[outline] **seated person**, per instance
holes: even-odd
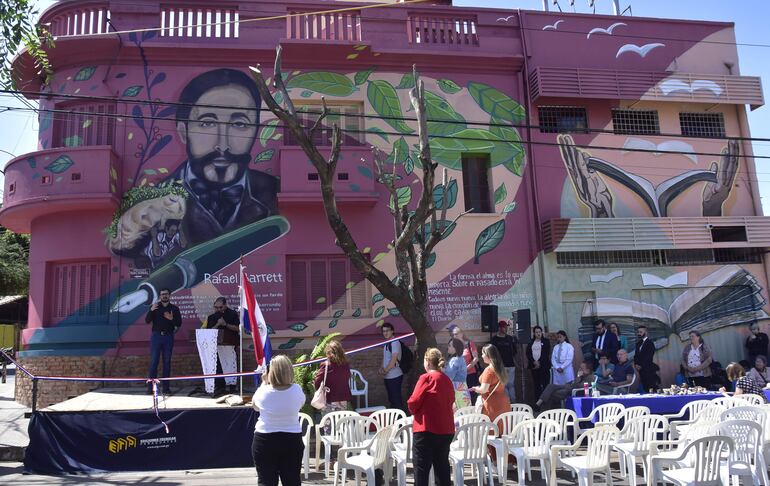
[[[620,349],[617,353],[618,361],[610,375],[610,381],[607,383],[600,383],[596,386],[602,394],[609,394],[613,393],[613,388],[629,384],[633,381],[636,372],[633,366],[633,363],[628,360],[628,354],[624,349]]]
[[[596,370],[597,384],[608,384],[612,380],[611,376],[616,366],[610,362],[609,358],[603,351],[599,356],[599,364]]]
[[[763,388],[767,386],[770,381],[770,369],[767,365],[767,357],[760,355],[755,358],[754,367],[747,374],[748,377],[755,382],[758,387]]]
[[[676,376],[675,377],[674,383],[678,386],[682,386],[687,383],[685,373],[684,367],[680,364],[680,369]]]
[[[590,385],[594,382],[595,376],[591,370],[593,366],[590,361],[584,361],[580,364],[576,378],[572,382],[560,385],[554,384],[548,384],[535,405],[535,409],[543,409],[560,408],[560,401],[571,395],[573,389],[584,389],[584,382]]]
[[[762,397],[766,401],[767,401],[762,389],[750,378],[745,373],[745,369],[739,364],[734,362],[729,364],[726,370],[727,378],[731,381],[735,381],[735,388],[734,395],[749,394],[754,394]],[[723,386],[719,391],[726,394],[726,390]]]

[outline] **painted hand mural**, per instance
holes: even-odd
[[[730,140],[727,147],[722,149],[722,155],[720,163],[713,162],[711,166],[711,170],[716,176],[716,181],[706,185],[703,194],[703,216],[722,216],[722,207],[725,201],[729,196],[734,184],[739,165],[739,158],[740,150],[738,141],[734,140]]]
[[[578,197],[590,209],[592,218],[609,218],[614,217],[613,208],[613,198],[607,186],[597,172],[589,166],[590,154],[584,150],[576,147],[573,138],[569,135],[559,135],[557,139],[563,161],[567,169]]]

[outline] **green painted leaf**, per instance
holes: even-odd
[[[403,136],[393,144],[393,149],[390,154],[386,160],[386,163],[399,165],[403,164],[408,160],[409,156],[409,147]]]
[[[314,92],[307,90],[305,90],[300,93],[301,98],[302,97],[307,98],[312,97],[313,93]]]
[[[515,201],[508,204],[504,207],[503,212],[505,214],[509,213],[515,210],[517,205],[517,204]]]
[[[267,324],[266,325],[268,333],[268,335],[273,334],[275,334],[275,332],[271,325]]]
[[[377,127],[371,127],[366,130],[366,131],[373,134],[378,136],[384,140],[385,142],[389,143],[388,135],[381,129]]]
[[[399,89],[410,89],[415,87],[415,81],[413,73],[404,74],[400,81],[400,82],[396,88]]]
[[[295,88],[299,88],[319,93],[330,96],[343,97],[351,95],[356,89],[354,85],[348,77],[334,72],[317,71],[297,75],[291,78],[285,86],[290,89]]]
[[[433,160],[449,168],[459,170],[461,169],[461,153],[468,153],[489,154],[492,167],[502,164],[517,175],[521,175],[523,155],[523,149],[520,144],[505,142],[488,130],[478,129],[466,129],[454,134],[452,138],[439,138],[431,139],[430,143]],[[514,172],[515,168],[520,172]]]
[[[448,79],[441,79],[438,81],[438,85],[441,90],[442,91],[448,94],[453,94],[459,92],[462,88],[454,82]]]
[[[378,318],[382,316],[385,310],[385,306],[383,305],[384,306],[380,306],[375,310],[374,317],[377,318]]]
[[[272,159],[275,153],[275,149],[268,149],[259,153],[255,158],[254,162],[256,163],[261,162],[268,161]]]
[[[275,101],[278,105],[281,105],[283,103],[284,99],[283,93],[279,91],[276,92],[272,94]]]
[[[300,332],[307,328],[308,326],[303,322],[299,322],[289,326],[288,328],[296,332]]]
[[[376,293],[372,298],[372,304],[374,304],[376,303],[384,300],[384,298],[383,294],[379,293]]]
[[[464,117],[455,111],[453,107],[442,97],[426,90],[425,95],[427,124],[430,135],[451,135],[461,131],[467,128]]]
[[[136,86],[132,86],[125,89],[123,92],[122,96],[127,97],[135,97],[140,94],[143,88],[143,86],[137,85]]]
[[[278,119],[274,119],[267,122],[263,127],[260,133],[259,137],[261,146],[265,147],[267,143],[276,132],[276,127],[279,121]]]
[[[372,172],[368,167],[364,166],[359,166],[358,165],[357,170],[361,175],[370,179],[371,179],[375,178]]]
[[[149,169],[149,168],[143,170],[144,174],[149,175],[156,175],[157,173],[157,171],[153,169]]]
[[[93,66],[87,66],[89,67],[84,67],[80,69],[74,77],[74,81],[85,81],[90,79],[94,74],[97,68]]]
[[[360,308],[358,308],[352,313],[352,317],[357,318],[361,316],[362,312]]]
[[[168,169],[162,167],[157,169],[159,173],[166,174],[168,173]]]
[[[265,264],[267,266],[273,266],[277,261],[278,260],[276,255],[272,255],[266,259]]]
[[[468,82],[468,88],[469,92],[481,109],[493,116],[495,118],[515,123],[522,122],[525,118],[525,109],[517,102],[500,91],[486,84],[474,82]]]
[[[400,187],[396,189],[397,203],[399,208],[403,207],[407,205],[411,202],[412,195],[412,191],[410,186],[406,186],[404,187]],[[395,209],[394,204],[392,196],[389,205],[391,209]]]
[[[303,341],[303,339],[299,338],[291,338],[288,342],[281,344],[278,348],[282,350],[292,349],[293,348],[299,343]]]
[[[503,183],[495,190],[494,195],[495,206],[496,205],[502,203],[506,198],[508,194],[507,195],[507,190],[505,184]]]
[[[319,330],[318,330],[313,333],[313,337],[319,337],[321,335],[321,331]]]
[[[436,222],[436,226],[442,233],[442,240],[445,239],[452,234],[457,225],[449,220],[439,220]],[[427,241],[430,236],[432,229],[432,223],[427,223],[423,225],[421,233],[423,238],[423,241]],[[417,244],[417,234],[413,241]]]
[[[503,239],[505,232],[505,220],[500,220],[485,228],[478,236],[476,240],[475,247],[474,263],[478,265],[480,256],[491,251],[497,247]]]
[[[36,159],[33,157],[28,157],[27,160],[27,162],[31,169],[32,168],[36,168]]]
[[[317,304],[321,304],[326,302],[326,297],[318,297],[315,302]]]
[[[333,315],[333,316],[335,319],[339,318],[344,314],[344,310],[337,310]]]
[[[338,325],[338,321],[339,320],[335,319],[331,321],[330,322],[328,326],[330,328],[334,328]]]
[[[361,85],[368,80],[369,76],[378,68],[372,67],[364,71],[357,72],[354,77],[354,84],[357,86]]]
[[[427,258],[425,264],[425,268],[429,268],[433,266],[436,261],[437,257],[436,253],[435,252],[431,252],[429,256]]]
[[[396,308],[388,308],[388,313],[392,316],[398,316],[400,315],[400,311]]]
[[[515,128],[502,125],[506,122],[492,118],[491,122],[490,131],[499,138],[506,141],[510,144],[512,150],[511,155],[503,164],[508,170],[518,176],[522,176],[525,163],[525,153],[519,132]]]
[[[446,209],[450,209],[456,204],[458,192],[457,180],[453,179],[447,183]],[[444,195],[444,188],[443,184],[439,184],[434,187],[433,194],[433,199],[435,207],[440,210],[444,209],[444,203],[443,199]]]
[[[377,263],[381,260],[386,256],[387,256],[387,253],[383,252],[379,252],[372,260],[372,263]]]
[[[405,163],[405,171],[406,175],[410,175],[413,173],[414,167],[414,163],[411,157],[408,157]]]
[[[391,173],[387,173],[380,175],[377,179],[378,182],[383,183],[393,181],[398,181],[403,179],[400,175],[396,174],[395,175]]]
[[[401,133],[410,134],[414,132],[401,118],[403,118],[403,114],[398,96],[392,85],[386,81],[382,80],[368,81],[367,92],[367,98],[375,112],[383,118],[392,127]]]
[[[356,286],[356,282],[351,282],[346,283],[346,290],[349,290]]]
[[[81,145],[82,145],[82,139],[81,137],[77,135],[72,135],[74,136],[66,137],[64,140],[64,146],[69,147],[77,147]]]
[[[61,155],[43,169],[55,174],[59,174],[64,172],[71,167],[74,163],[70,157],[66,155]]]

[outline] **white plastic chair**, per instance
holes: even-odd
[[[355,479],[358,486],[358,473],[360,472],[366,475],[366,485],[375,485],[375,469],[383,469],[385,484],[389,484],[391,468],[389,464],[390,456],[390,442],[395,431],[394,425],[380,429],[370,441],[364,441],[357,446],[348,446],[343,443],[338,453],[338,461],[335,465],[334,485],[337,486],[338,470],[342,469],[342,484],[345,484],[345,470],[350,469],[354,470]],[[354,422],[353,418],[345,418],[343,422],[344,436],[348,428],[359,428],[360,424]],[[357,430],[354,435],[361,432]]]
[[[396,424],[400,420],[406,419],[407,415],[404,411],[397,409],[386,409],[373,412],[369,417],[375,422],[376,428],[378,430],[388,426]]]
[[[712,403],[701,410],[695,417],[690,420],[684,421],[670,421],[669,424],[671,439],[676,440],[680,438],[686,431],[690,427],[697,423],[704,424],[710,424],[712,425],[718,423],[721,413],[725,410],[724,406],[718,403]]]
[[[482,486],[485,475],[485,467],[488,474],[488,485],[492,486],[492,465],[487,449],[489,434],[496,433],[496,428],[491,422],[476,422],[463,425],[458,428],[455,436],[454,447],[450,448],[449,459],[452,465],[455,479],[454,484],[459,485],[464,484],[464,465],[476,466],[478,473],[478,485]]]
[[[644,481],[647,482],[647,458],[650,452],[650,443],[658,438],[659,434],[666,434],[668,430],[668,424],[665,418],[661,416],[648,414],[630,419],[626,421],[617,443],[613,447],[618,453],[620,461],[621,473],[624,478],[627,473],[630,477],[629,481],[631,486],[636,486],[636,458],[642,459]]]
[[[495,449],[497,460],[497,471],[501,482],[503,484],[505,477],[505,473],[507,470],[507,439],[509,439],[514,428],[523,421],[533,419],[532,413],[524,411],[513,411],[500,414],[495,420],[494,423],[499,433],[499,437],[489,437],[489,445]]]
[[[341,446],[341,439],[338,424],[341,419],[348,417],[360,416],[356,412],[350,411],[334,411],[324,415],[316,426],[316,472],[320,471],[320,448],[322,443],[324,448],[325,468],[325,477],[328,477],[331,458],[332,446]],[[328,427],[328,433],[324,433],[324,427]]]
[[[490,419],[487,415],[479,413],[475,413],[473,414],[467,414],[459,416],[455,415],[454,420],[456,427],[460,427],[467,424],[474,423],[491,423]]]
[[[299,419],[302,432],[302,440],[304,445],[303,456],[303,464],[304,478],[308,479],[310,467],[309,459],[310,457],[310,442],[311,430],[313,427],[313,419],[307,414],[300,412],[299,415]]]
[[[651,484],[655,484],[657,478],[682,486],[722,486],[723,482],[722,475],[722,458],[731,454],[734,447],[733,439],[725,436],[707,436],[695,440],[686,445],[675,457],[651,456],[650,463]],[[664,469],[664,465],[673,465],[678,467],[672,469]],[[692,464],[683,467],[683,463]]]
[[[545,419],[552,420],[560,424],[560,429],[559,434],[552,442],[552,444],[568,445],[571,443],[570,438],[570,427],[572,430],[573,437],[577,436],[576,428],[577,418],[576,414],[573,410],[567,409],[553,409],[551,410],[543,411],[536,417],[539,419]]]
[[[727,472],[733,479],[733,484],[737,484],[737,477],[746,477],[750,478],[743,484],[759,484],[768,485],[768,477],[762,452],[764,430],[763,426],[750,420],[727,420],[715,425],[715,431],[720,435],[730,437],[733,441],[735,446],[728,461]]]
[[[608,484],[612,485],[612,478],[610,464],[610,454],[619,434],[618,429],[612,425],[600,425],[586,431],[577,439],[573,445],[556,445],[551,448],[552,459],[551,476],[551,485],[557,485],[555,471],[560,465],[576,473],[578,477],[578,485],[587,486],[593,483],[593,475],[598,472],[603,472],[606,476]],[[584,455],[574,455],[584,444],[586,449]],[[563,457],[562,453],[571,454],[567,457]]]
[[[528,482],[532,482],[531,465],[531,460],[538,460],[540,464],[541,476],[547,482],[550,476],[551,462],[550,451],[552,442],[559,434],[560,425],[556,422],[551,420],[538,418],[524,421],[516,426],[506,440],[508,448],[507,454],[513,454],[517,461],[518,483],[521,486],[525,485],[524,478],[526,473]]]
[[[661,468],[659,463],[656,467],[652,467],[651,460],[652,457],[658,457],[667,460],[666,464],[670,466],[685,467],[691,467],[693,463],[692,459],[682,455],[682,451],[691,443],[699,439],[715,435],[714,430],[715,422],[707,421],[698,422],[696,421],[688,426],[680,437],[676,440],[668,439],[650,441],[649,446],[648,473],[649,477],[648,484],[658,484],[656,479]]]
[[[352,396],[356,397],[358,408],[360,408],[360,400],[363,395],[366,409],[369,407],[368,402],[368,381],[365,380],[361,372],[351,368],[350,373],[349,386]],[[359,381],[362,387],[357,386]]]
[[[766,402],[764,397],[754,394],[750,394],[746,393],[748,394],[734,395],[732,396],[733,400],[739,402],[743,401],[748,403],[742,403],[737,406],[763,406]]]
[[[371,444],[371,438],[369,432],[375,425],[374,421],[369,417],[357,415],[340,418],[337,426],[339,433],[339,442],[338,459],[334,466],[334,478],[335,484],[340,472],[344,483],[346,476],[346,458],[345,454],[349,452],[361,452]]]
[[[723,396],[712,400],[712,404],[721,406],[725,409],[745,405],[745,402],[739,402],[731,396]]]
[[[478,414],[479,412],[476,406],[467,406],[459,409],[454,412],[454,415],[455,419],[459,416],[470,414]]]
[[[596,420],[595,426],[606,425],[615,425],[625,409],[625,408],[622,404],[614,403],[608,403],[597,406],[587,417],[578,419],[577,424],[579,434],[584,432],[588,429],[583,429],[580,424],[582,422],[592,422]]]
[[[413,423],[406,421],[402,421],[395,432],[391,447],[391,457],[396,466],[398,486],[406,486],[407,467],[412,461],[413,429]]]
[[[527,412],[534,417],[534,413],[532,408],[530,405],[522,403],[511,403],[511,411],[514,412]]]
[[[625,423],[633,419],[651,414],[649,408],[644,406],[627,407],[622,413],[615,421],[614,425],[618,426],[621,431],[621,436],[623,432],[625,427]],[[623,422],[623,428],[620,428],[620,423]]]
[[[675,421],[679,422],[684,421],[694,421],[700,412],[708,406],[712,404],[712,400],[696,400],[685,404],[677,414],[662,414],[669,422]]]

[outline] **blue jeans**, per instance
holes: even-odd
[[[157,370],[161,355],[163,356],[163,378],[170,378],[171,368],[171,358],[173,349],[174,337],[173,333],[169,332],[163,335],[159,332],[153,332],[151,338],[151,357],[148,375],[151,378],[157,378]],[[162,381],[162,390],[166,393],[169,389],[169,381]]]
[[[384,379],[384,382],[388,398],[390,403],[390,407],[395,409],[404,410],[402,394],[402,387],[403,375],[389,379]]]

